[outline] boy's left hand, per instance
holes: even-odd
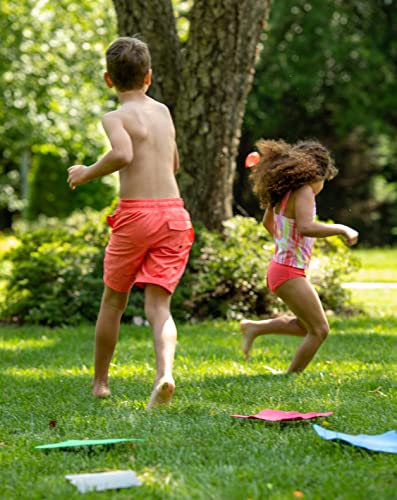
[[[87,169],[89,168],[83,165],[75,165],[68,168],[68,177],[67,181],[72,190],[73,189],[74,189],[78,186],[84,184],[88,182],[87,175]]]

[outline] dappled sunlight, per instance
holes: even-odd
[[[38,380],[47,379],[53,377],[58,377],[59,371],[56,372],[45,367],[41,368],[33,368],[35,367],[27,368],[18,368],[17,366],[10,368],[5,368],[2,372],[3,375],[15,377],[19,377],[25,379],[29,379]]]
[[[83,364],[82,366],[77,366],[57,368],[57,369],[44,367],[46,366],[24,368],[16,366],[3,369],[2,374],[7,376],[35,379],[47,379],[65,377],[77,377],[89,375],[93,376],[93,366],[87,366]],[[110,372],[110,377],[116,379],[130,379],[136,377],[143,380],[150,380],[155,374],[153,367],[139,365],[132,366],[122,365],[115,367],[111,367]]]
[[[174,489],[176,485],[175,483],[176,479],[170,471],[167,471],[163,468],[159,466],[152,467],[145,467],[140,474],[140,479],[144,482],[146,486],[157,486],[162,483],[163,489],[167,489],[172,481]]]
[[[386,362],[382,359],[366,361],[358,360],[338,360],[331,364],[325,365],[322,363],[314,363],[314,370],[320,370],[318,374],[324,382],[327,378],[330,383],[332,377],[338,383],[356,380],[363,383],[367,380],[383,377],[385,373],[390,375],[395,369],[395,362],[392,360]]]
[[[122,363],[111,363],[109,373],[111,377],[123,378],[144,377],[151,377],[155,375],[155,370],[152,363],[151,365],[147,362],[138,361],[132,358],[130,362],[126,361]]]
[[[83,369],[77,369],[73,372],[69,369],[59,369],[55,370],[44,367],[31,367],[27,368],[13,367],[3,369],[2,374],[6,376],[10,376],[18,378],[37,380],[49,379],[54,378],[58,378],[63,375],[85,375],[88,373],[88,369],[84,374]]]
[[[11,249],[15,248],[20,244],[19,239],[12,235],[10,236],[4,236],[0,231],[0,254],[4,252],[4,253],[10,250]]]
[[[207,361],[193,362],[188,364],[178,363],[177,359],[177,365],[175,370],[176,374],[181,374],[183,373],[187,375],[193,371],[195,378],[200,379],[211,377],[226,376],[244,374],[246,373],[246,368],[245,364],[230,360],[220,359],[214,359],[214,358]]]
[[[57,373],[60,376],[64,375],[65,376],[70,375],[77,376],[89,374],[93,375],[93,370],[92,368],[88,369],[86,365],[82,365],[81,367],[70,367],[72,368],[58,370]]]
[[[16,337],[10,338],[6,340],[0,338],[0,349],[7,351],[17,352],[18,351],[40,349],[47,347],[54,346],[58,342],[58,338],[48,338],[44,336],[38,339],[25,339],[20,337]]]

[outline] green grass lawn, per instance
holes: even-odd
[[[133,489],[86,494],[84,498],[189,499],[223,499],[227,500],[294,499],[301,491],[306,499],[397,499],[397,455],[371,452],[345,444],[322,440],[313,430],[310,422],[270,423],[233,419],[230,414],[253,414],[264,408],[303,411],[334,411],[333,416],[316,421],[330,429],[353,434],[379,434],[397,427],[397,397],[396,366],[397,317],[360,317],[348,319],[331,317],[332,333],[307,371],[298,376],[273,375],[264,366],[285,370],[298,343],[297,339],[270,336],[258,339],[249,363],[243,360],[239,350],[240,336],[237,323],[228,322],[194,325],[181,325],[175,367],[177,390],[171,408],[144,411],[154,377],[152,343],[149,328],[124,325],[112,368],[112,397],[107,400],[94,400],[89,393],[92,371],[93,326],[51,330],[38,327],[0,327],[1,368],[0,383],[1,414],[0,421],[0,498],[5,499],[78,499],[82,495],[63,477],[67,474],[119,469],[134,469],[144,485]],[[53,450],[49,452],[33,449],[37,445],[73,439],[123,438],[143,438],[141,443],[68,451]]]
[[[47,328],[0,326],[0,499],[78,499],[82,495],[63,477],[68,474],[120,469],[134,469],[144,485],[132,489],[86,494],[85,498],[103,498],[239,500],[284,499],[306,498],[328,500],[397,499],[397,455],[371,452],[344,444],[319,439],[310,422],[271,423],[233,419],[230,414],[253,414],[264,408],[303,411],[333,411],[334,415],[316,422],[330,429],[352,434],[379,434],[397,428],[397,352],[397,290],[351,290],[354,302],[365,310],[363,315],[350,318],[331,317],[331,335],[305,373],[298,376],[273,375],[266,367],[285,371],[299,340],[273,336],[257,339],[250,362],[244,361],[240,353],[240,336],[237,323],[223,322],[180,326],[175,368],[177,388],[172,407],[148,412],[144,409],[149,396],[154,375],[151,334],[148,328],[124,325],[112,368],[112,397],[107,400],[94,400],[91,396],[93,325],[51,330]],[[365,265],[352,281],[396,281],[397,250],[355,250]],[[143,438],[144,442],[69,451],[53,450],[49,452],[33,449],[37,445],[73,439],[123,438]]]
[[[388,248],[384,249],[377,249],[353,250],[353,254],[358,258],[361,263],[361,269],[349,277],[348,281],[388,283],[397,283],[397,248]],[[354,289],[350,290],[354,303],[369,315],[385,316],[390,315],[397,315],[397,288],[383,289]]]
[[[393,315],[397,318],[397,288],[391,289],[351,289],[350,291],[352,298],[354,304],[367,314],[371,316],[375,315],[379,317],[384,316],[389,316]]]
[[[381,248],[379,249],[353,249],[352,252],[361,262],[361,269],[351,277],[351,281],[366,282],[397,282],[397,248]]]

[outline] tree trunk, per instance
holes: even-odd
[[[170,0],[113,0],[118,20],[118,31],[121,36],[137,36],[148,44],[151,53],[153,76],[150,94],[158,100],[166,104],[173,114],[179,94],[179,89],[181,65],[181,48],[177,33],[173,8]]]
[[[198,220],[211,229],[220,229],[223,221],[232,216],[233,185],[240,134],[247,96],[253,79],[255,62],[259,52],[259,40],[269,13],[271,0],[195,0],[190,15],[190,31],[187,44],[182,51],[177,37],[171,0],[155,0],[148,2],[141,0],[114,0],[121,35],[141,34],[151,48],[154,75],[153,82],[153,95],[168,105],[174,114],[181,165],[180,183],[187,207],[191,212],[193,220]]]

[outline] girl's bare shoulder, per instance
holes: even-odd
[[[309,183],[306,185],[302,186],[295,190],[291,192],[287,204],[285,211],[285,216],[289,218],[295,219],[296,205],[298,203],[307,203],[313,200],[313,192]]]
[[[305,184],[294,191],[295,198],[297,196],[302,196],[313,195],[313,190],[311,184]]]

